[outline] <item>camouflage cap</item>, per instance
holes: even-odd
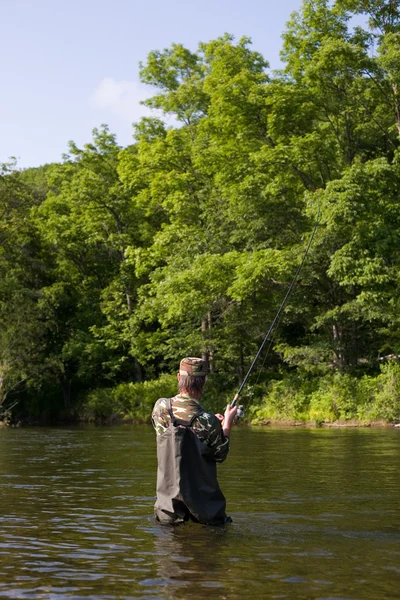
[[[180,368],[179,372],[181,375],[202,376],[207,376],[207,366],[206,361],[200,358],[192,357],[187,357],[182,359],[180,363]]]

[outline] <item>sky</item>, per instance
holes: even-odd
[[[229,32],[238,39],[244,35],[252,38],[254,49],[262,53],[273,69],[280,67],[279,53],[282,46],[281,35],[292,12],[300,7],[302,0],[203,0],[197,3],[184,0],[0,0],[0,54],[2,58],[0,77],[0,164],[15,156],[21,169],[61,160],[62,154],[68,150],[68,141],[73,140],[79,147],[91,140],[92,128],[107,123],[122,147],[132,142],[132,122],[140,119],[147,111],[139,103],[153,91],[139,82],[139,61],[144,62],[150,50],[161,50],[179,42],[194,51],[199,42],[205,42]]]

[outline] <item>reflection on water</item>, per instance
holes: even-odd
[[[239,429],[234,433],[232,454],[220,469],[220,479],[234,523],[218,528],[189,523],[178,527],[161,527],[152,520],[156,469],[154,433],[147,426],[127,426],[111,428],[39,429],[0,430],[0,598],[127,598],[228,599],[255,597],[320,600],[398,598],[400,579],[400,430],[355,430]]]

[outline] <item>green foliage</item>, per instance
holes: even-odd
[[[280,380],[274,380],[268,385],[265,398],[258,404],[253,404],[250,409],[249,417],[254,424],[263,423],[271,420],[283,420],[288,419],[298,421],[306,421],[309,402],[309,396],[313,388],[313,383],[295,376],[290,376]]]
[[[156,400],[161,397],[171,397],[177,393],[177,382],[176,375],[169,375],[165,374],[156,380],[150,380],[139,383],[123,383],[113,388],[103,388],[97,389],[88,393],[83,402],[80,411],[81,418],[91,421],[110,421],[122,419],[137,422],[150,423],[152,409]]]
[[[394,364],[378,371],[384,357],[400,355],[399,248],[400,14],[396,3],[380,0],[306,0],[291,17],[283,37],[283,70],[270,74],[267,62],[244,37],[237,41],[229,33],[192,51],[179,44],[151,53],[140,68],[140,79],[155,90],[147,105],[157,110],[157,117],[147,117],[134,125],[133,144],[122,149],[105,125],[93,131],[93,139],[80,149],[72,141],[62,163],[19,172],[14,164],[3,165],[0,175],[0,403],[3,411],[17,400],[20,416],[37,419],[83,415],[92,419],[132,418],[146,421],[155,396],[172,393],[168,373],[175,371],[182,355],[200,355],[208,359],[211,372],[204,401],[209,408],[221,411],[243,378],[280,305],[310,237],[319,203],[322,215],[319,230],[300,279],[283,312],[261,383],[248,388],[254,395],[254,420],[284,417],[316,421],[367,417],[394,419],[397,411],[397,372]],[[366,15],[371,26],[351,28],[352,16]]]
[[[85,395],[79,410],[80,418],[90,421],[128,421],[146,423],[150,422],[152,409],[156,400],[162,397],[173,397],[177,392],[177,381],[176,374],[162,374],[158,379],[135,383],[122,383],[112,388],[101,388],[91,391]],[[218,377],[209,376],[206,384],[204,396],[201,402],[204,409],[216,412],[223,412],[228,402],[232,400],[234,392],[227,389],[226,381],[222,382]]]
[[[396,362],[389,362],[382,365],[379,374],[374,377],[365,375],[359,379],[348,374],[341,374],[337,372],[331,372],[317,379],[313,379],[296,376],[287,376],[278,381],[273,381],[268,385],[267,394],[261,402],[252,406],[250,410],[250,416],[253,423],[261,423],[273,420],[290,420],[306,422],[315,422],[316,424],[352,421],[363,422],[367,423],[382,420],[393,422],[400,420],[400,365]]]
[[[335,373],[329,377],[326,377],[320,380],[318,387],[310,396],[309,409],[309,419],[318,423],[325,421],[332,422],[339,420],[347,420],[357,417],[358,384],[357,379],[347,374]]]
[[[386,420],[391,422],[400,420],[400,365],[396,362],[388,362],[381,367],[381,373],[375,378],[364,376],[359,383],[359,394],[358,398],[359,402],[357,416],[364,420]]]

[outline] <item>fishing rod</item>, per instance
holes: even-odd
[[[284,307],[294,287],[305,262],[319,224],[320,216],[320,206],[318,205],[318,210],[317,219],[315,223],[313,231],[300,264],[297,269],[284,298],[276,314],[264,339],[260,347],[251,364],[251,365],[231,403],[230,406],[234,407],[262,351],[267,341],[272,342],[274,328],[277,324]],[[238,406],[239,419],[244,414],[244,410],[242,406]]]

